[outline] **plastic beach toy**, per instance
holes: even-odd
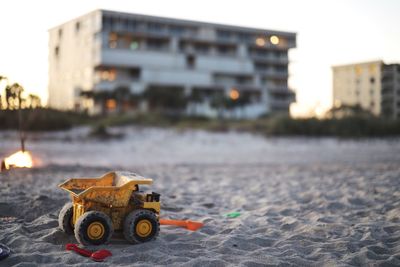
[[[112,256],[112,253],[110,251],[103,249],[101,250],[99,250],[91,254],[91,256],[90,256],[92,260],[100,262],[104,260],[107,257]]]
[[[75,244],[66,244],[66,250],[74,251],[81,255],[86,257],[90,257],[92,254],[92,252],[88,250],[80,248]]]
[[[242,214],[239,212],[231,212],[225,215],[229,218],[235,218],[240,216]]]
[[[93,260],[99,262],[103,261],[106,258],[113,255],[112,254],[110,251],[104,249],[93,252],[89,250],[83,249],[79,247],[75,244],[67,244],[66,246],[66,250],[71,250],[76,252],[81,255],[86,257],[90,257]]]
[[[10,249],[6,246],[4,244],[0,244],[0,260],[7,258],[10,254]]]
[[[121,230],[126,240],[132,243],[140,243],[150,241],[156,238],[159,232],[160,194],[155,192],[147,193],[139,190],[139,186],[152,184],[154,180],[129,172],[110,172],[98,178],[72,178],[58,186],[65,190],[71,196],[72,202],[67,203],[62,209],[59,214],[59,227],[67,234],[75,234],[75,237],[79,243],[85,246],[90,245],[99,245],[107,243],[111,238],[114,231]]]
[[[195,231],[203,227],[204,225],[203,223],[194,221],[186,220],[174,220],[164,219],[160,219],[159,221],[161,225],[171,225],[183,227],[189,230],[194,231]]]

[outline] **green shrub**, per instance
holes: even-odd
[[[70,112],[59,111],[51,109],[40,108],[38,109],[27,109],[21,110],[22,126],[24,130],[31,131],[43,131],[64,130],[69,129],[73,126],[79,124],[88,122],[89,117],[87,115]],[[0,110],[0,130],[9,129],[19,129],[19,110]]]

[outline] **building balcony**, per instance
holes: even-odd
[[[294,101],[291,99],[271,99],[269,103],[272,111],[289,111],[289,108],[290,104]]]
[[[285,71],[281,71],[267,70],[257,69],[254,71],[258,74],[269,77],[274,78],[288,79],[289,73]]]
[[[269,55],[265,55],[249,54],[250,58],[256,61],[264,63],[277,64],[287,65],[289,62],[289,61],[288,57],[278,57]]]
[[[286,86],[274,86],[272,87],[267,87],[269,92],[273,94],[286,94],[288,93],[293,94],[293,92]]]

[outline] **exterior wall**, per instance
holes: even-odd
[[[54,108],[63,109],[73,109],[78,107],[83,108],[80,102],[79,96],[81,91],[92,90],[94,83],[93,79],[94,71],[93,66],[100,48],[100,42],[94,33],[100,30],[101,24],[101,12],[93,12],[91,13],[49,30],[49,82],[48,86],[49,92],[49,106]],[[85,104],[90,106],[90,102]]]
[[[370,62],[333,67],[333,100],[335,106],[346,105],[359,105],[364,109],[371,111],[374,115],[380,115],[381,111],[381,76],[383,65],[383,61],[376,61],[374,62]]]
[[[294,99],[294,95],[287,86],[288,72],[288,50],[296,46],[296,35],[292,33],[264,30],[156,17],[101,10],[97,10],[50,30],[49,55],[50,68],[49,73],[49,106],[63,109],[88,108],[92,111],[96,110],[91,102],[83,102],[79,95],[79,91],[102,90],[112,91],[120,87],[128,87],[132,92],[139,93],[152,86],[163,86],[167,89],[176,87],[183,88],[187,95],[196,88],[205,88],[205,90],[223,90],[227,95],[232,87],[243,93],[253,94],[259,98],[247,106],[231,112],[248,117],[256,117],[264,113],[279,111],[288,112],[289,106]],[[215,116],[215,112],[206,101],[200,105],[192,103],[188,108],[187,113],[198,112],[205,115]],[[79,32],[75,29],[79,23]],[[59,36],[60,28],[63,33]],[[271,38],[275,38],[274,43]]]

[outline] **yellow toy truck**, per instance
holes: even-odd
[[[67,234],[75,234],[76,239],[83,245],[98,245],[106,243],[110,240],[114,230],[122,230],[125,238],[132,243],[139,243],[149,241],[155,239],[159,232],[160,194],[153,192],[150,194],[139,191],[139,185],[147,185],[152,184],[153,180],[149,178],[142,177],[134,173],[124,172],[110,172],[99,178],[72,178],[58,186],[70,193],[72,199],[72,203],[67,203],[62,209],[59,214],[59,227]]]

